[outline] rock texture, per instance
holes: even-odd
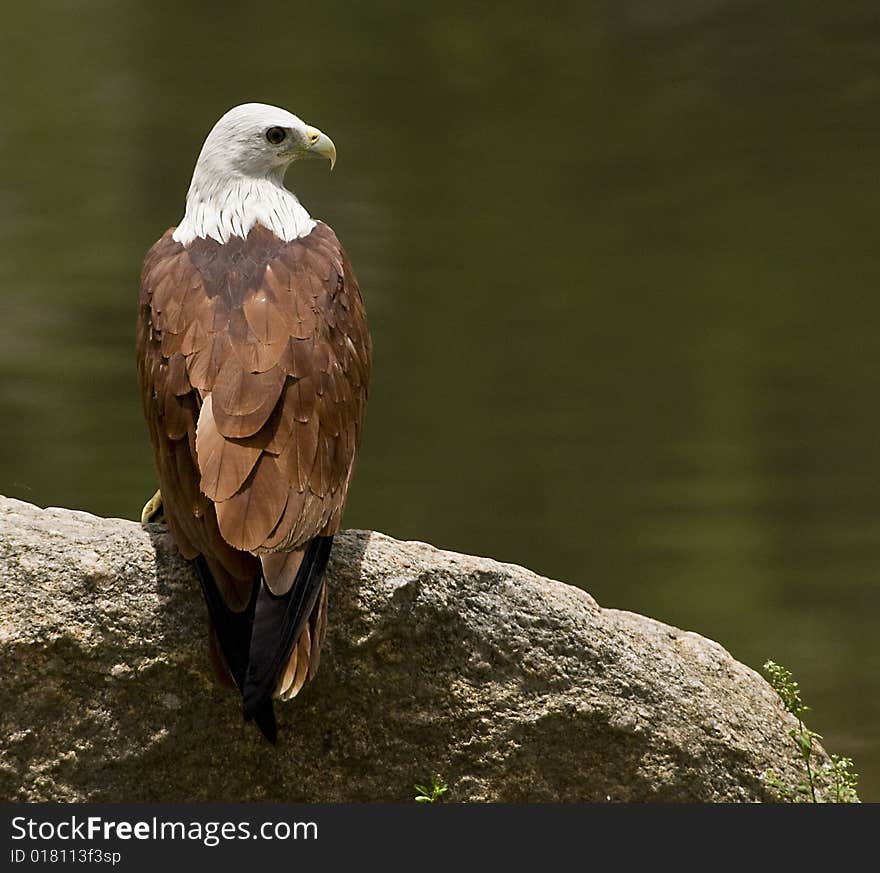
[[[330,629],[318,678],[293,703],[278,706],[281,739],[274,749],[240,719],[237,697],[213,684],[206,652],[204,609],[195,578],[162,527],[142,529],[137,523],[0,499],[0,800],[162,800],[409,801],[415,783],[439,772],[450,785],[449,801],[751,801],[772,799],[759,774],[770,766],[795,783],[800,780],[785,732],[794,724],[764,680],[711,641],[637,615],[599,607],[586,592],[513,566],[356,530],[339,535],[330,568]]]

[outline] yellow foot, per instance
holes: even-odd
[[[161,491],[157,490],[147,503],[143,507],[141,515],[141,524],[164,523],[164,512],[162,500]]]

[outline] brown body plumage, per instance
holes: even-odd
[[[329,226],[318,222],[308,235],[286,242],[258,223],[242,238],[234,236],[225,242],[200,237],[185,245],[172,239],[172,228],[152,247],[144,263],[137,332],[138,375],[168,526],[183,557],[197,561],[213,627],[216,658],[245,696],[245,717],[256,717],[265,733],[275,736],[270,697],[292,697],[315,672],[326,625],[327,595],[322,577],[333,535],[338,531],[360,438],[371,366],[371,347],[362,298],[344,250]]]

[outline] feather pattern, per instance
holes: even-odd
[[[231,614],[245,614],[257,604],[250,657],[263,661],[249,694],[250,713],[269,718],[256,687],[286,698],[295,695],[317,668],[326,622],[327,596],[321,574],[333,535],[339,528],[363,423],[371,363],[371,347],[363,301],[346,255],[331,229],[319,221],[307,235],[287,241],[257,223],[243,237],[195,238],[184,246],[170,229],[146,255],[142,277],[137,336],[139,382],[169,528],[182,554],[191,560],[200,555],[217,591],[211,615],[225,659],[230,658],[219,604]],[[247,675],[237,654],[227,666],[241,689]],[[295,606],[273,605],[279,615],[270,617],[260,592]],[[278,642],[256,639],[261,626],[286,638]],[[309,562],[302,559],[316,537],[326,544]]]

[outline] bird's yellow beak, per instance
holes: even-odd
[[[332,170],[335,165],[336,159],[336,149],[332,140],[325,134],[314,127],[306,126],[306,133],[309,144],[307,152],[308,156],[319,158],[324,158],[330,160],[330,169]]]

